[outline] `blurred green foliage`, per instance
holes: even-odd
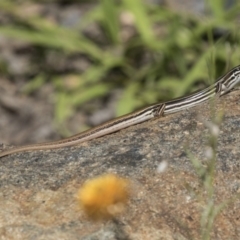
[[[91,1],[93,5],[92,9],[83,16],[76,27],[68,28],[55,21],[51,21],[43,16],[24,14],[24,6],[28,1],[18,3],[7,0],[0,0],[0,11],[13,20],[0,26],[0,34],[12,38],[24,40],[33,46],[41,49],[41,56],[37,56],[39,65],[45,61],[44,56],[50,52],[56,52],[63,56],[67,57],[78,54],[82,55],[90,62],[84,72],[60,73],[39,68],[34,77],[30,79],[25,89],[29,93],[36,90],[48,81],[55,86],[56,106],[55,116],[58,123],[64,122],[67,117],[71,116],[76,108],[83,107],[86,102],[107,96],[115,89],[122,89],[122,94],[117,104],[116,115],[121,115],[151,103],[170,99],[181,96],[205,86],[232,67],[240,63],[240,52],[239,48],[240,36],[237,18],[239,18],[240,3],[236,3],[232,8],[226,9],[222,0],[209,1],[208,9],[209,15],[199,16],[174,11],[162,6],[141,1],[129,0],[115,1],[111,0]],[[89,38],[84,32],[92,24],[96,24],[101,32],[102,40]],[[130,37],[124,37],[125,28],[131,28]],[[75,83],[66,87],[66,81],[69,77]],[[127,24],[122,20],[124,17],[128,19]]]

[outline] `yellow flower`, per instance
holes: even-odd
[[[129,195],[128,181],[117,176],[113,174],[107,174],[97,178],[87,181],[82,187],[79,191],[78,195],[78,199],[83,209],[88,216],[89,217],[94,220],[108,219],[112,218],[119,213],[122,212],[124,204],[127,202]]]

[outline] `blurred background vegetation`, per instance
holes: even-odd
[[[240,1],[226,1],[222,0],[206,1],[195,1],[196,7],[201,3],[202,9],[195,11],[183,11],[188,6],[183,3],[188,1],[180,1],[183,7],[170,7],[168,1],[138,0],[64,1],[51,0],[41,1],[28,0],[20,1],[0,0],[0,76],[15,83],[21,79],[24,83],[20,91],[25,94],[34,95],[44,85],[49,84],[53,85],[54,105],[54,121],[59,128],[64,129],[65,122],[79,110],[90,116],[96,110],[105,109],[109,102],[114,102],[113,113],[105,117],[104,121],[156,102],[163,101],[182,96],[207,86],[231,68],[240,64],[240,51],[239,47],[240,39],[239,27],[240,19]],[[5,44],[14,39],[14,46],[11,51],[6,51]]]

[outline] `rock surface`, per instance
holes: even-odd
[[[205,165],[207,164],[209,125],[211,125],[211,119],[212,111],[209,103],[205,103],[196,107],[168,116],[143,123],[104,137],[73,147],[49,151],[40,151],[17,154],[6,157],[0,159],[0,235],[5,239],[117,239],[116,230],[111,223],[94,223],[88,220],[80,210],[76,198],[76,194],[79,188],[85,180],[107,172],[114,173],[130,179],[132,186],[132,195],[126,210],[119,218],[126,233],[132,239],[200,239],[202,230],[201,223],[201,217],[208,204],[206,190],[203,185],[203,181],[197,174],[186,152],[189,151]],[[211,233],[211,239],[240,239],[240,215],[239,211],[240,203],[238,196],[240,189],[239,171],[240,147],[240,91],[234,91],[216,101],[214,108],[217,113],[224,112],[224,118],[220,127],[217,149],[216,174],[214,180],[214,207],[223,202],[227,204],[215,219]],[[158,172],[160,163],[167,163],[167,168],[162,172]]]

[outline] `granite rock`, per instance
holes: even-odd
[[[214,179],[214,205],[228,203],[216,217],[211,233],[211,239],[240,239],[240,202],[238,197],[240,190],[239,170],[240,148],[240,91],[234,91],[211,103],[205,103],[193,108],[161,118],[155,119],[85,143],[77,146],[53,150],[26,152],[5,157],[0,159],[0,235],[5,239],[119,239],[115,228],[111,222],[90,222],[79,208],[76,198],[77,191],[86,180],[105,173],[112,173],[130,179],[132,188],[131,196],[126,210],[118,219],[129,239],[199,239],[201,235],[201,216],[208,203],[206,191],[187,152],[191,152],[203,165],[207,163],[208,140],[211,129],[213,112],[225,114],[219,129],[217,148],[216,168]],[[167,168],[160,172],[162,166]]]

